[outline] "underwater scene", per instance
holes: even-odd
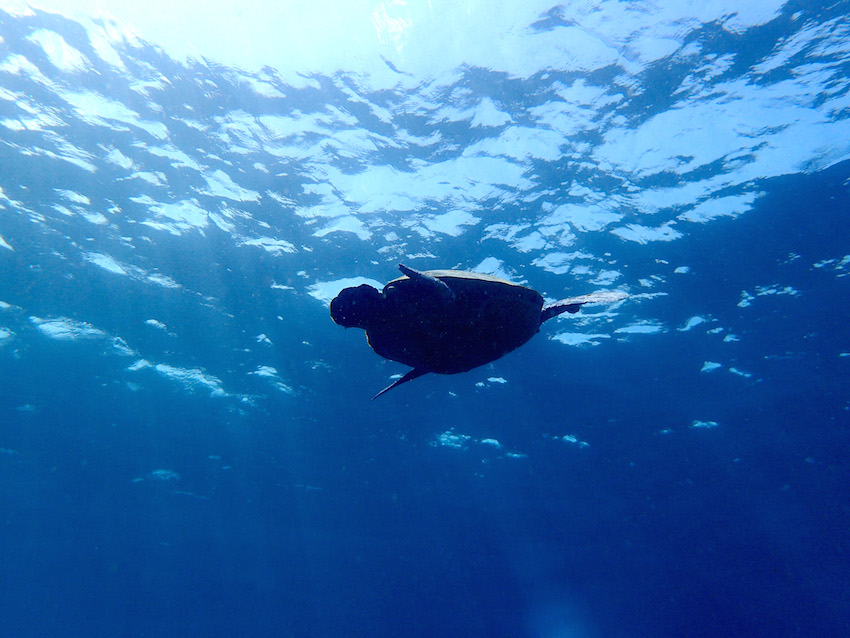
[[[0,1],[0,626],[9,637],[346,636],[562,638],[850,636],[850,3],[765,0],[750,2],[388,0],[228,3],[117,3],[109,16],[82,3]]]

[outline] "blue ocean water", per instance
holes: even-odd
[[[467,64],[439,77],[418,77],[386,60],[381,81],[362,73],[283,75],[271,67],[256,72],[205,60],[181,60],[103,20],[82,21],[37,10],[0,10],[0,627],[7,636],[487,636],[561,638],[696,636],[838,636],[850,633],[850,293],[850,5],[788,2],[756,16],[726,10],[683,18],[625,3],[602,3],[595,9],[555,5],[521,27],[518,49],[532,52],[513,69]],[[550,300],[604,289],[628,292],[628,300],[552,320],[525,346],[492,364],[457,376],[426,375],[372,402],[369,397],[406,369],[371,353],[361,332],[332,324],[327,303],[343,286],[391,281],[400,261],[416,268],[458,268],[496,274],[535,288]]]

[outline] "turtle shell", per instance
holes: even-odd
[[[405,276],[389,282],[383,289],[381,309],[367,330],[369,344],[377,354],[420,370],[444,374],[463,372],[493,361],[522,345],[539,331],[544,299],[536,291],[493,276],[470,272],[447,270],[432,270],[424,273],[448,285],[448,290],[432,282]]]

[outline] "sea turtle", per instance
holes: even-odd
[[[404,276],[387,283],[381,292],[367,284],[344,289],[330,303],[330,313],[333,321],[341,326],[365,329],[370,347],[380,356],[408,365],[414,368],[377,394],[373,399],[404,383],[428,373],[449,374],[464,372],[498,359],[525,343],[538,332],[542,323],[564,312],[576,313],[585,303],[611,303],[627,297],[623,292],[601,292],[569,298],[545,305],[543,297],[535,290],[489,275],[472,272],[449,270],[417,271],[400,263],[399,268]]]

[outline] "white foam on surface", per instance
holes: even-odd
[[[480,219],[465,211],[451,211],[440,215],[423,217],[420,222],[430,231],[455,237],[459,236],[465,231],[467,226],[473,226],[479,223]]]
[[[245,239],[240,242],[240,245],[253,246],[261,248],[274,255],[280,255],[284,253],[294,253],[298,252],[293,244],[283,239],[276,239],[269,237],[256,237],[258,238]]]
[[[223,389],[221,380],[199,368],[187,368],[165,364],[156,364],[153,367],[160,375],[170,380],[175,381],[186,389],[192,391],[205,390],[210,392],[210,396],[217,397],[222,397],[227,396],[227,392]]]
[[[43,319],[32,315],[29,320],[41,333],[50,338],[63,341],[69,341],[99,339],[105,338],[107,334],[101,330],[96,328],[89,323],[63,317],[48,319]]]
[[[625,334],[658,334],[666,331],[666,329],[660,324],[654,321],[648,320],[644,320],[616,329],[614,333]]]
[[[216,170],[204,175],[207,185],[207,189],[200,192],[204,194],[227,198],[232,200],[241,202],[248,201],[256,201],[259,197],[258,193],[249,189],[244,188],[235,183],[229,175],[221,170]]]
[[[84,258],[91,263],[105,270],[114,274],[127,275],[127,272],[113,257],[99,253],[85,253]]]
[[[681,238],[683,235],[669,224],[665,224],[656,228],[647,227],[639,224],[629,224],[624,227],[615,228],[611,232],[625,240],[643,244],[650,242],[657,241],[669,242]]]
[[[715,421],[694,420],[689,427],[696,429],[712,429],[718,427],[719,424]]]
[[[72,73],[83,70],[91,64],[82,53],[70,45],[56,32],[45,29],[39,29],[26,38],[40,45],[47,56],[51,64],[63,71]]]
[[[702,324],[706,322],[705,318],[701,316],[693,316],[687,320],[687,322],[681,327],[677,329],[680,331],[688,331],[697,326]]]
[[[185,200],[174,203],[159,203],[147,196],[131,197],[132,201],[148,205],[148,209],[152,216],[143,223],[153,228],[166,231],[174,235],[180,235],[188,231],[196,229],[203,229],[209,225],[209,216],[206,210],[200,206],[196,199]]]
[[[750,378],[753,376],[752,373],[733,367],[730,367],[729,370],[730,373],[746,378]]]
[[[168,138],[168,129],[163,123],[143,120],[139,114],[120,102],[90,91],[80,92],[69,90],[60,90],[56,93],[72,106],[80,119],[94,125],[109,128],[116,131],[127,130],[123,125],[128,125],[145,131],[156,139],[162,140]]]
[[[147,275],[146,280],[154,284],[167,288],[176,289],[182,287],[178,283],[168,276],[157,273]]]
[[[438,435],[432,444],[444,447],[448,447],[456,449],[465,449],[472,438],[471,436],[463,434],[459,434],[449,430]]]
[[[562,441],[569,444],[574,445],[580,449],[589,447],[589,443],[580,439],[574,435],[564,435],[559,439]]]
[[[291,395],[296,393],[294,389],[289,385],[283,382],[278,372],[273,366],[261,365],[254,371],[248,374],[250,374],[267,379],[272,386],[275,389],[282,393]]]
[[[603,334],[580,333],[570,332],[564,332],[553,335],[550,339],[572,346],[590,345],[593,346],[600,345],[603,339],[609,339],[611,335]]]

